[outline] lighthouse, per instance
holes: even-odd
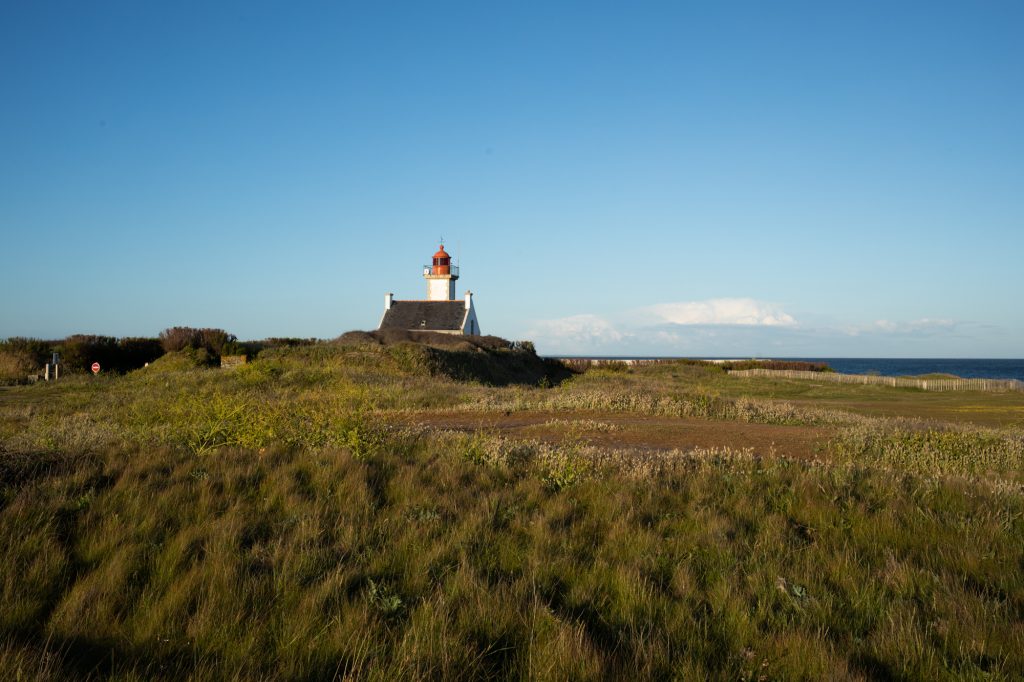
[[[438,251],[434,254],[431,265],[423,266],[423,276],[427,284],[427,301],[451,301],[455,299],[455,282],[459,279],[458,266],[451,265],[451,257],[445,250],[442,243]]]
[[[432,262],[422,267],[422,274],[427,286],[427,300],[396,300],[392,293],[385,294],[384,313],[377,329],[398,329],[406,331],[417,331],[477,335],[481,334],[471,291],[466,291],[462,300],[456,299],[455,283],[459,278],[459,266],[452,264],[452,259],[441,244],[432,258]]]

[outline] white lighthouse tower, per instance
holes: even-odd
[[[455,282],[459,279],[458,266],[451,265],[451,256],[444,250],[443,243],[434,255],[432,265],[426,265],[423,269],[423,276],[427,283],[427,301],[450,301],[455,300]]]
[[[451,256],[444,250],[443,243],[434,255],[432,264],[423,266],[423,276],[427,283],[427,300],[396,300],[391,292],[385,295],[384,314],[378,327],[379,331],[395,329],[412,332],[437,332],[449,334],[460,334],[477,335],[481,334],[471,291],[466,291],[463,300],[455,300],[455,281],[459,279],[458,267],[451,264]]]

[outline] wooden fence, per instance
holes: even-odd
[[[560,358],[552,358],[577,371],[584,371],[592,367],[615,365],[634,366],[640,366],[676,362],[677,360],[673,358],[586,358],[582,357]]]
[[[728,372],[731,376],[746,377],[767,377],[793,379],[807,379],[828,382],[914,388],[930,391],[1024,391],[1024,382],[1016,380],[982,379],[973,378],[927,379],[896,377],[788,370],[749,369]]]

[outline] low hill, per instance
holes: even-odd
[[[450,334],[438,332],[421,332],[402,330],[389,329],[368,331],[353,330],[342,334],[336,341],[343,345],[356,345],[365,344],[391,346],[402,343],[412,343],[452,351],[494,351],[518,348],[528,348],[533,345],[528,342],[512,342],[497,336]]]
[[[489,385],[502,386],[515,384],[530,385],[556,385],[573,375],[573,371],[557,360],[538,357],[531,342],[513,342],[496,336],[458,335],[433,332],[415,332],[400,330],[377,330],[373,331],[350,331],[338,338],[336,344],[349,347],[358,346],[382,347],[405,369],[412,372],[446,376],[459,381],[475,381]]]

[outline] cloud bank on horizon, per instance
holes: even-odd
[[[924,338],[932,340],[936,347],[953,354],[969,347],[974,339],[972,324],[944,318],[923,318],[906,321],[877,320],[861,325],[805,324],[777,304],[749,298],[717,298],[708,300],[660,303],[607,316],[586,313],[551,319],[535,320],[528,332],[541,352],[547,354],[726,356],[826,356],[839,357],[881,353],[890,354],[894,344],[905,343],[909,355],[914,354],[914,344]]]
[[[688,325],[700,324],[709,325],[746,325],[783,326],[796,324],[796,320],[777,306],[757,301],[751,298],[718,298],[705,301],[670,303],[653,305],[643,310],[669,324]]]

